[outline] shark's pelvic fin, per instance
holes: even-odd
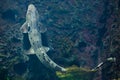
[[[35,54],[35,52],[33,48],[31,47],[29,50],[25,51],[25,54],[30,55],[31,54]],[[43,51],[47,52],[51,49],[48,47],[42,47],[38,49],[42,52]]]
[[[48,47],[41,47],[40,50],[43,51],[47,52],[51,49]]]
[[[28,49],[30,50],[25,51],[25,54],[30,55],[35,54],[34,49],[32,48]]]

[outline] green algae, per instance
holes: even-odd
[[[0,57],[5,57],[6,59],[7,55],[5,55],[1,53],[0,52]]]
[[[22,77],[23,76],[16,75],[16,76],[11,79],[14,80],[27,80]]]
[[[75,66],[70,67],[66,68],[68,70],[65,72],[61,72],[57,71],[56,73],[57,75],[60,79],[61,80],[93,80],[94,75],[96,71],[93,71],[89,69]]]

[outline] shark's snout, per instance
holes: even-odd
[[[26,18],[30,24],[32,22],[30,21],[35,22],[36,22],[37,17],[39,17],[37,14],[37,10],[35,6],[32,4],[31,3],[28,7],[28,9],[26,14]]]
[[[34,5],[32,4],[31,3],[28,7],[28,11],[35,11],[36,9]]]

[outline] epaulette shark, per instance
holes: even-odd
[[[51,59],[50,58],[46,53],[49,51],[49,47],[46,47],[42,45],[41,33],[45,31],[41,31],[40,29],[39,22],[39,16],[38,12],[36,8],[33,4],[30,4],[28,7],[28,9],[26,15],[26,20],[22,26],[21,25],[21,29],[22,33],[28,33],[29,41],[31,45],[31,47],[29,51],[31,52],[28,54],[35,54],[41,62],[43,64],[47,67],[52,68],[59,71],[66,71],[66,69],[62,67],[57,64]]]

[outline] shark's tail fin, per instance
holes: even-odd
[[[54,69],[60,71],[66,71],[66,69],[62,67],[57,64],[52,60],[51,61],[50,57],[45,53],[49,51],[49,47],[42,47],[38,49],[37,48],[36,54],[40,61],[46,66]]]

